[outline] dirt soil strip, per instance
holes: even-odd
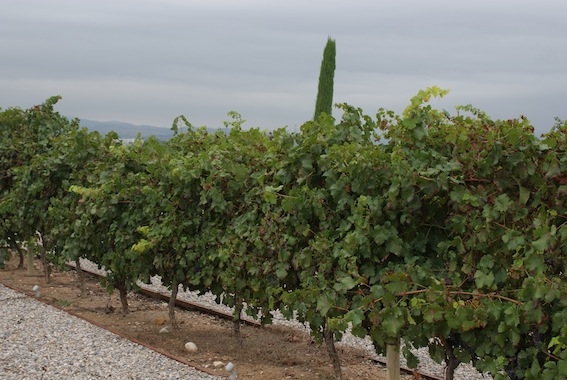
[[[260,328],[243,324],[241,330],[243,340],[239,342],[234,335],[232,317],[207,315],[205,310],[189,311],[178,308],[176,313],[180,329],[172,330],[168,323],[167,302],[150,298],[139,293],[128,293],[130,313],[125,314],[120,311],[120,300],[117,294],[109,294],[100,284],[99,279],[87,275],[85,284],[86,292],[81,295],[78,288],[76,272],[72,271],[55,271],[49,284],[40,273],[41,265],[37,262],[35,274],[29,275],[26,269],[17,269],[17,262],[14,257],[0,273],[0,282],[12,289],[28,296],[36,295],[31,290],[36,284],[41,287],[41,301],[124,338],[141,345],[204,373],[227,378],[224,366],[229,362],[235,363],[239,377],[251,380],[282,379],[315,380],[329,380],[335,378],[324,345],[314,342],[307,332],[281,325],[268,325]],[[340,353],[344,380],[375,379],[386,379],[386,369],[377,362],[371,359],[365,350],[338,343],[337,348]],[[186,342],[195,342],[199,351],[189,353],[185,348]],[[402,379],[426,379],[414,375],[403,375]]]
[[[233,316],[230,314],[221,312],[195,303],[177,299],[175,303],[176,307],[186,310],[192,311],[196,311],[211,315],[228,320],[233,320]],[[422,373],[408,367],[402,366],[400,368],[401,372],[425,380],[444,380],[443,378],[428,374]],[[160,300],[165,302],[169,302],[169,295],[160,292],[156,292],[140,287],[139,292],[147,297]],[[241,322],[254,327],[262,327],[261,323],[242,317]],[[370,357],[367,359],[375,362],[379,365],[385,367],[387,363],[386,360]],[[86,273],[97,278],[104,277],[100,274],[86,269],[81,269]],[[148,346],[141,341],[140,344],[160,352],[162,350]],[[171,357],[174,359],[186,363],[183,359]],[[75,265],[69,265],[70,268],[75,269]],[[164,355],[168,356],[170,355],[164,352]],[[206,371],[204,372],[211,373]]]

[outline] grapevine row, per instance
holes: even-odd
[[[0,112],[0,240],[18,252],[21,242],[42,237],[46,267],[86,258],[107,269],[106,287],[119,291],[126,312],[126,293],[156,274],[175,294],[178,288],[215,294],[219,302],[235,307],[235,329],[241,310],[270,324],[272,310],[280,310],[285,316],[309,323],[314,337],[338,339],[349,327],[354,335],[370,338],[379,353],[400,339],[406,342],[403,351],[411,367],[418,364],[410,349],[428,347],[432,358],[446,364],[448,380],[459,363],[468,362],[497,379],[560,379],[567,375],[567,287],[565,279],[567,256],[567,124],[558,120],[551,132],[536,138],[528,119],[495,120],[472,106],[457,107],[455,115],[432,108],[427,101],[446,92],[435,87],[419,92],[401,115],[381,108],[374,118],[347,104],[338,105],[344,115],[337,121],[324,113],[293,134],[284,128],[269,132],[243,128],[244,122],[236,112],[226,126],[231,132],[211,134],[204,128],[194,128],[183,116],[174,121],[175,136],[165,143],[152,138],[124,146],[114,132],[106,136],[80,128],[77,120],[68,120],[54,111],[58,96],[28,110],[13,108]],[[175,326],[173,307],[169,316]]]

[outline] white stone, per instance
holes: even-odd
[[[197,352],[198,349],[195,343],[191,342],[187,342],[185,345],[185,349],[190,352]]]
[[[170,332],[170,331],[169,327],[165,327],[163,328],[158,332],[161,334],[165,334]]]
[[[213,364],[214,367],[217,368],[221,367],[225,364],[221,361],[214,361]]]

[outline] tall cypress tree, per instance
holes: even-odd
[[[320,114],[324,112],[331,116],[332,110],[333,94],[335,65],[336,49],[336,45],[335,41],[329,37],[323,53],[323,58],[320,72],[316,105],[314,116],[314,121],[318,118]]]
[[[332,113],[333,94],[335,65],[336,48],[336,44],[334,40],[329,37],[324,50],[319,79],[317,96],[314,117],[314,122],[323,112],[330,116]],[[322,328],[327,350],[335,372],[335,378],[339,380],[343,379],[339,356],[335,347],[335,338],[334,334],[329,328],[326,317],[325,316]]]

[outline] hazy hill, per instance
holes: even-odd
[[[173,137],[173,132],[170,128],[159,127],[148,125],[139,125],[118,121],[106,121],[104,122],[84,119],[80,119],[80,125],[93,131],[97,131],[103,135],[103,136],[112,131],[114,131],[123,139],[132,139],[136,138],[139,132],[143,138],[146,138],[153,135],[160,140],[165,141]],[[216,133],[219,129],[207,128],[208,133]],[[229,131],[224,128],[220,128],[226,133]]]
[[[152,135],[161,140],[168,140],[173,136],[173,132],[168,128],[159,127],[147,125],[137,125],[129,123],[117,121],[106,121],[104,122],[84,119],[80,119],[80,125],[94,131],[95,130],[104,135],[114,130],[122,139],[128,139],[135,138],[139,132],[142,137],[146,138]]]

